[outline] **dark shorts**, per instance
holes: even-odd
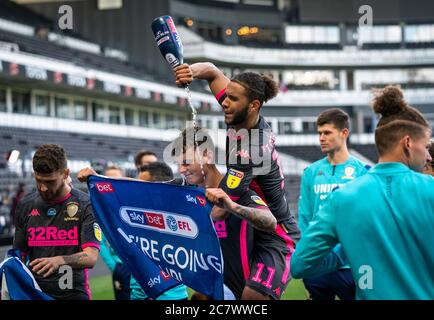
[[[233,293],[237,299],[240,299],[250,272],[250,261],[252,257],[254,249],[254,228],[245,221],[236,216],[232,215],[224,221],[213,222],[220,242],[224,260],[224,282]]]
[[[131,274],[125,265],[120,263],[117,263],[114,271],[112,276],[113,286],[115,296],[115,300],[130,300],[131,289],[130,286]]]
[[[250,275],[245,285],[264,295],[267,295],[276,300],[279,300],[284,292],[291,278],[290,271],[290,259],[294,249],[294,242],[289,236],[284,225],[279,224],[276,229],[276,232],[272,234],[268,233],[260,232],[255,233],[255,247],[250,266]]]
[[[323,275],[316,277],[303,279],[304,284],[310,295],[313,300],[335,300],[335,296],[338,296],[340,300],[355,300],[355,283],[350,269],[342,269]]]

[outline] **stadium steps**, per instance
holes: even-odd
[[[297,158],[310,162],[314,162],[324,157],[324,156],[321,151],[319,146],[312,146],[306,145],[304,146],[279,146],[278,145],[277,150],[290,155],[296,158]]]
[[[0,41],[9,42],[18,44],[20,51],[44,56],[71,63],[71,62],[79,66],[98,69],[113,73],[151,80],[150,74],[146,68],[142,66],[137,66],[112,58],[106,57],[102,55],[94,54],[73,49],[46,40],[33,37],[29,37],[9,32],[4,30],[0,30]]]
[[[128,161],[129,155],[135,155],[135,153],[142,149],[153,151],[161,158],[165,147],[169,143],[162,141],[152,141],[144,139],[136,139],[87,134],[70,133],[57,131],[37,130],[24,128],[0,127],[0,152],[5,153],[13,149],[19,150],[22,154],[27,155],[40,145],[46,143],[53,143],[62,145],[65,149],[70,159],[91,161],[94,159],[104,159],[118,161]]]
[[[374,163],[377,163],[378,161],[378,154],[376,148],[374,144],[352,144],[351,143],[350,148],[354,149],[358,152],[365,156],[367,158]]]

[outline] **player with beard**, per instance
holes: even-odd
[[[224,177],[218,170],[214,162],[214,146],[209,135],[203,129],[191,128],[185,130],[173,143],[172,155],[177,157],[179,171],[185,179],[186,184],[206,187],[206,196],[209,200],[228,214],[224,220],[214,221],[214,225],[221,245],[224,263],[224,283],[230,289],[237,299],[250,299],[245,293],[249,291],[249,277],[265,253],[270,256],[276,255],[287,249],[275,232],[276,220],[267,206],[258,195],[251,190],[247,190],[235,203],[226,192],[219,187]],[[203,297],[196,293],[193,298],[198,299]],[[187,141],[191,136],[194,141]]]
[[[278,254],[272,255],[265,252],[258,263],[251,271],[246,289],[242,296],[249,299],[279,299],[290,280],[289,269],[291,255],[300,236],[296,221],[291,213],[285,196],[283,172],[281,168],[278,154],[275,148],[275,138],[270,126],[259,113],[263,104],[277,95],[278,89],[276,82],[266,76],[251,72],[247,72],[239,74],[230,79],[211,63],[198,63],[190,65],[184,64],[174,69],[177,85],[182,86],[190,84],[195,79],[207,80],[211,90],[223,108],[225,122],[228,126],[226,144],[226,160],[227,172],[219,186],[235,203],[249,190],[254,190],[268,206],[278,222],[275,231],[285,246],[285,250]],[[228,213],[215,205],[212,212],[213,219],[224,219]]]
[[[85,300],[90,299],[90,293],[87,269],[94,267],[98,257],[101,238],[101,229],[95,221],[90,200],[87,194],[71,187],[68,183],[69,171],[65,152],[62,146],[47,144],[39,147],[33,158],[33,168],[37,187],[37,191],[26,196],[19,202],[16,212],[14,247],[20,250],[24,260],[29,260],[29,267],[42,291],[55,299],[70,300]],[[62,277],[65,273],[59,272],[59,268],[64,265],[72,267],[72,286],[62,286]]]

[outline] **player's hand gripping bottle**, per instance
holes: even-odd
[[[179,65],[183,64],[183,49],[180,37],[177,31],[174,23],[172,17],[166,15],[156,18],[152,23],[152,30],[157,44],[159,48],[161,53],[166,60],[170,65],[173,69]]]

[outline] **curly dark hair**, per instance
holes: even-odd
[[[275,97],[279,92],[279,88],[276,82],[268,76],[260,74],[253,72],[245,72],[234,76],[230,81],[235,82],[243,86],[247,93],[247,97],[250,102],[256,99],[260,101],[261,105],[271,99]]]
[[[408,104],[404,99],[403,92],[399,86],[389,85],[381,89],[374,89],[374,97],[372,105],[374,112],[382,116],[381,117],[378,123],[378,127],[396,120],[405,120],[414,122],[424,126],[429,126],[429,124],[422,114],[416,109]]]
[[[381,115],[375,134],[376,147],[379,155],[381,156],[389,151],[394,145],[394,143],[406,135],[409,135],[414,138],[419,138],[424,136],[427,130],[431,131],[430,125],[419,110],[409,105],[404,99],[403,91],[397,86],[390,85],[374,91],[374,99],[372,105],[374,112]]]
[[[33,158],[33,170],[38,173],[43,174],[50,174],[57,171],[67,169],[67,159],[65,151],[63,147],[59,145],[53,144],[44,144],[39,147],[36,151]]]

